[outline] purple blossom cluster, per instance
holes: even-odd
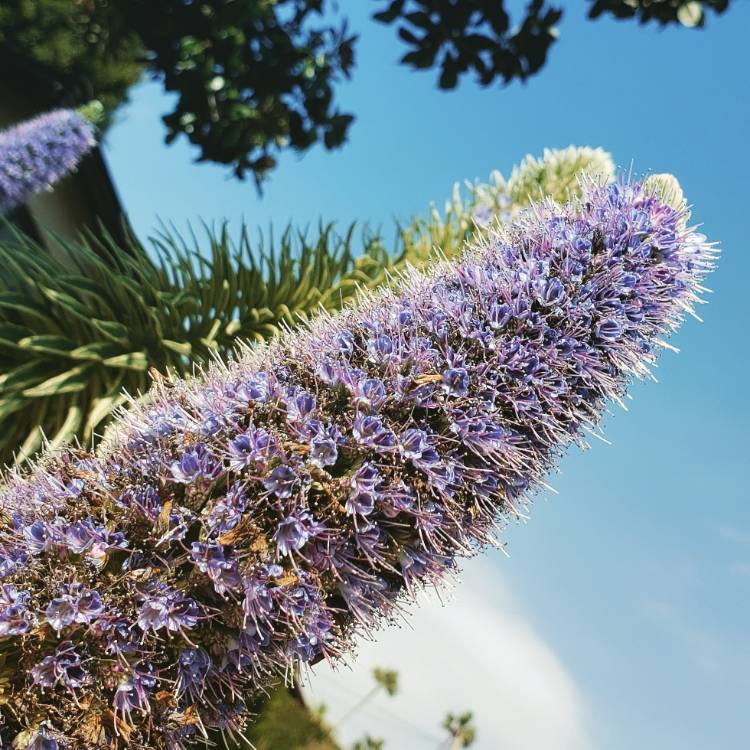
[[[363,297],[358,305],[218,365],[191,380],[159,379],[148,399],[124,413],[95,456],[74,448],[47,455],[27,471],[11,473],[0,491],[0,639],[3,739],[17,747],[75,750],[133,745],[145,748],[182,748],[220,732],[241,732],[254,695],[278,678],[296,676],[301,666],[347,653],[355,635],[391,621],[420,588],[440,583],[464,557],[493,542],[503,524],[518,516],[566,447],[595,430],[609,399],[620,400],[631,378],[646,376],[662,344],[697,302],[715,253],[705,237],[685,227],[683,211],[661,202],[639,183],[588,187],[580,204],[539,206],[480,247],[468,248],[462,260],[408,273],[394,288]]]
[[[0,214],[4,214],[24,203],[34,194],[49,188],[77,167],[80,161],[96,144],[94,128],[90,121],[75,110],[59,109],[36,117],[0,132]]]

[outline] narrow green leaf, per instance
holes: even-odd
[[[121,352],[121,348],[114,344],[107,342],[96,342],[84,345],[72,350],[69,355],[72,359],[83,360],[99,361],[116,356]]]
[[[21,365],[0,375],[0,392],[10,392],[27,388],[41,380],[47,380],[50,376],[50,370],[54,369],[48,361],[37,361],[35,360]]]
[[[32,352],[43,353],[59,356],[68,356],[75,345],[71,340],[63,336],[53,335],[32,335],[18,341],[18,347],[24,350]]]
[[[66,310],[82,318],[87,319],[91,317],[91,310],[70,295],[65,293],[45,286],[41,286],[41,291],[48,299],[64,308]]]
[[[20,397],[8,397],[10,398],[0,399],[0,420],[3,420],[23,408],[29,403],[27,399]]]
[[[94,365],[87,364],[78,366],[51,378],[34,387],[24,390],[23,395],[29,398],[39,398],[59,395],[81,391],[88,386]]]
[[[76,403],[69,407],[65,420],[58,431],[50,441],[52,447],[56,448],[71,441],[75,436],[81,424],[83,413],[81,408]]]
[[[29,433],[27,437],[15,454],[15,463],[20,464],[38,451],[42,444],[44,433],[41,425],[36,425]]]
[[[145,371],[149,365],[148,355],[142,351],[137,351],[108,358],[104,360],[102,364],[107,367]]]
[[[17,342],[21,339],[30,336],[34,334],[34,330],[28,327],[6,322],[0,323],[0,339],[6,340],[13,343]]]
[[[119,344],[129,345],[129,331],[127,327],[119,322],[95,319],[91,319],[91,324],[109,340]]]
[[[86,444],[90,440],[94,432],[104,420],[108,418],[117,407],[126,402],[127,398],[127,394],[120,392],[120,386],[121,380],[118,380],[118,386],[110,394],[96,400],[89,411],[83,432],[82,439]]]
[[[179,342],[168,339],[163,339],[161,343],[164,347],[181,355],[186,356],[190,356],[192,353],[192,347],[190,343]]]
[[[0,295],[0,308],[11,310],[33,318],[39,321],[44,325],[48,324],[50,319],[47,313],[44,309],[35,306],[34,301],[24,294],[13,292],[2,292]]]

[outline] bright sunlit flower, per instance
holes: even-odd
[[[233,732],[247,720],[245,702],[265,685],[309,662],[346,653],[357,633],[383,625],[421,587],[441,581],[463,557],[492,542],[504,522],[516,518],[565,448],[594,430],[609,400],[622,398],[631,378],[646,376],[664,340],[699,301],[702,280],[712,267],[714,252],[703,236],[685,227],[683,210],[663,202],[640,184],[588,185],[580,202],[563,208],[551,203],[536,207],[481,247],[469,248],[461,259],[408,273],[395,288],[364,296],[358,305],[240,356],[190,381],[166,380],[156,384],[148,402],[132,405],[94,457],[74,448],[44,457],[28,471],[11,473],[0,493],[0,510],[5,521],[0,537],[0,625],[2,654],[10,668],[0,709],[9,738],[23,734],[34,749],[109,747],[125,734],[134,748],[182,748],[212,729]]]

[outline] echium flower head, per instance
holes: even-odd
[[[6,213],[22,204],[32,195],[49,188],[77,167],[80,160],[96,145],[95,132],[92,123],[78,111],[67,109],[59,109],[36,117],[0,132],[0,214]]]
[[[86,706],[96,706],[99,746],[112,748],[125,731],[131,745],[153,750],[188,747],[207,729],[240,731],[256,692],[301,665],[345,654],[358,632],[374,630],[423,587],[451,576],[459,559],[494,541],[504,522],[516,518],[569,443],[583,441],[611,399],[620,400],[632,378],[646,376],[666,338],[699,301],[702,280],[712,267],[714,248],[685,224],[685,205],[666,202],[652,184],[586,185],[581,201],[570,205],[542,204],[455,262],[442,261],[423,272],[411,271],[394,287],[362,298],[359,304],[211,368],[200,378],[156,384],[147,400],[124,414],[94,456],[72,447],[44,456],[26,471],[14,470],[0,491],[0,546],[0,635],[10,664],[26,665],[8,675],[0,717],[10,737],[50,737],[65,750],[89,750],[79,686],[86,686]],[[54,701],[39,694],[55,690]]]

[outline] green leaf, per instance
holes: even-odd
[[[81,408],[76,403],[69,407],[65,420],[60,428],[50,441],[52,448],[56,448],[68,442],[74,438],[80,427],[82,421],[83,413]]]
[[[41,425],[37,425],[33,427],[20,447],[15,453],[15,463],[19,464],[31,457],[38,451],[42,444],[44,436],[44,432]]]
[[[18,341],[17,344],[19,348],[31,352],[48,354],[67,357],[75,346],[67,337],[55,335],[32,335]]]
[[[29,403],[28,400],[20,397],[9,397],[11,398],[0,399],[0,419],[4,419],[22,409]]]
[[[107,342],[95,342],[93,343],[80,346],[70,351],[69,355],[71,359],[82,360],[101,361],[116,356],[121,352],[121,348],[114,344]]]
[[[88,413],[86,423],[83,432],[82,439],[87,443],[91,438],[97,427],[119,406],[127,401],[127,394],[120,392],[120,380],[118,380],[118,387],[114,389],[110,394],[96,400]]]
[[[103,360],[103,365],[107,367],[145,371],[149,365],[149,361],[146,352],[138,351],[116,356]]]
[[[186,356],[190,356],[192,353],[192,348],[191,344],[174,341],[167,339],[163,339],[161,343],[164,347],[181,355]]]
[[[26,326],[17,325],[12,323],[4,322],[0,324],[0,338],[14,344],[23,338],[30,336],[34,334],[34,330]]]
[[[28,297],[20,293],[12,292],[2,292],[0,295],[0,308],[13,311],[32,318],[46,325],[50,320],[45,310],[34,305],[33,301]]]
[[[115,321],[109,321],[96,319],[92,319],[91,324],[110,341],[127,346],[129,343],[129,331],[127,327],[122,324]]]
[[[39,398],[53,396],[59,396],[63,394],[78,392],[85,389],[89,383],[90,375],[94,369],[94,365],[81,365],[46,380],[38,385],[23,391],[23,395],[29,398]]]
[[[88,320],[91,316],[91,310],[75,298],[68,294],[45,286],[40,286],[41,290],[45,297],[71,313],[83,319]]]
[[[52,367],[48,361],[31,361],[6,372],[0,376],[0,392],[11,392],[17,390],[22,390],[42,380],[49,378]]]

